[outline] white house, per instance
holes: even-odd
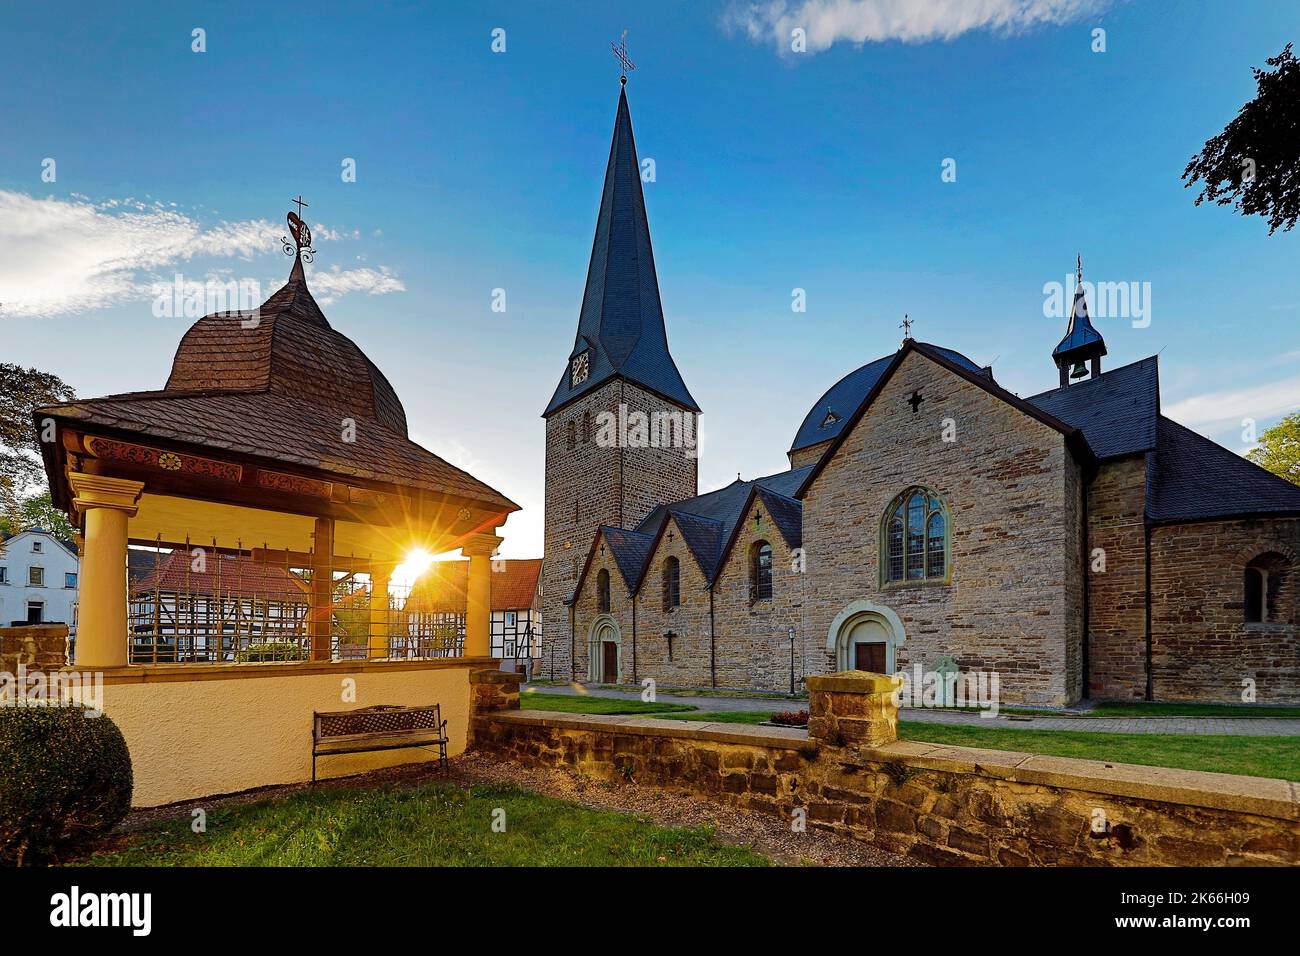
[[[75,632],[78,592],[78,558],[74,546],[40,529],[32,529],[4,537],[0,542],[0,627],[33,623],[65,623]]]

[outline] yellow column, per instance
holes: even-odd
[[[389,610],[389,587],[392,565],[372,565],[370,573],[371,577],[369,643],[369,658],[373,660],[386,658],[389,654],[390,615]]]
[[[127,576],[127,519],[135,514],[144,485],[137,481],[70,472],[68,476],[74,495],[73,504],[84,517],[84,539],[80,569],[78,630],[74,663],[78,666],[102,669],[125,666],[128,661]]]
[[[464,657],[486,657],[490,655],[491,588],[491,556],[502,542],[502,538],[491,535],[477,535],[462,547],[462,553],[469,557]]]

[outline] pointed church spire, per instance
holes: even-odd
[[[699,411],[669,352],[637,155],[625,87],[621,89],[576,338],[564,375],[543,415],[548,415],[608,380],[620,378],[637,384],[690,411]]]
[[[1101,374],[1100,358],[1108,353],[1102,335],[1091,325],[1082,278],[1081,255],[1078,255],[1076,269],[1076,287],[1068,327],[1065,335],[1052,354],[1060,374],[1060,387],[1066,387],[1070,378],[1081,378],[1088,374],[1083,363],[1091,361],[1091,376],[1095,377]]]

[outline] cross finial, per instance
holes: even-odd
[[[1082,277],[1081,252],[1077,257],[1077,264],[1076,277],[1077,285],[1081,287]]]
[[[900,325],[900,326],[904,331],[904,340],[911,338],[910,334],[910,330],[913,323],[907,314],[905,314],[904,319]]]
[[[298,205],[298,214],[301,218],[301,213],[303,208],[308,206],[309,204],[302,200],[300,195],[299,197],[290,201]]]
[[[622,71],[620,78],[620,84],[625,85],[627,81],[627,73],[635,69],[635,65],[630,60],[627,56],[626,49],[626,38],[628,31],[625,27],[622,33],[619,44],[615,44],[611,42],[611,48],[620,62]]]

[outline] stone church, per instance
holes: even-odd
[[[800,691],[804,676],[851,668],[890,673],[943,666],[998,674],[1002,702],[1058,706],[1093,698],[1300,703],[1299,488],[1161,415],[1157,357],[1102,371],[1106,343],[1091,323],[1081,281],[1065,335],[1052,354],[1058,386],[1025,399],[1002,389],[992,373],[954,350],[906,338],[898,350],[851,371],[812,403],[788,450],[790,470],[699,494],[695,431],[699,409],[669,351],[627,98],[621,92],[576,338],[546,411],[545,563],[543,571],[544,673],[577,681]]]

